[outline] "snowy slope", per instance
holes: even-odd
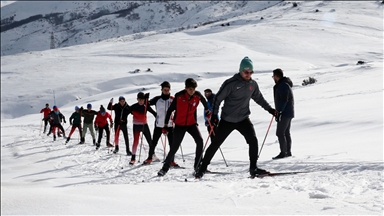
[[[222,27],[217,23],[170,34],[158,32],[136,40],[129,36],[111,39],[97,43],[74,46],[60,49],[1,56],[1,199],[1,213],[6,214],[221,214],[316,214],[383,215],[383,204],[383,10],[381,2],[301,1],[294,9],[290,3],[283,2],[265,10],[228,19],[230,26]],[[237,72],[240,61],[245,55],[253,60],[256,70],[254,75],[266,100],[273,105],[271,71],[279,66],[293,80],[296,116],[292,123],[293,157],[276,161],[270,159],[279,152],[274,121],[265,142],[258,165],[271,171],[309,171],[309,173],[280,177],[257,179],[248,179],[248,147],[241,135],[236,131],[231,134],[221,147],[228,164],[227,168],[218,151],[208,169],[231,173],[226,175],[206,175],[199,182],[193,179],[192,172],[195,144],[190,136],[186,135],[182,144],[185,163],[179,150],[175,160],[187,169],[170,171],[162,178],[152,178],[161,167],[161,163],[143,167],[127,165],[130,158],[123,154],[111,155],[104,146],[96,152],[88,132],[85,145],[77,145],[78,133],[74,133],[71,142],[64,146],[64,139],[52,142],[52,138],[41,134],[41,116],[38,112],[47,101],[53,106],[55,93],[56,103],[68,119],[74,107],[92,103],[96,111],[101,104],[106,105],[110,99],[124,95],[129,104],[135,103],[138,91],[150,92],[152,97],[160,94],[159,84],[166,79],[171,82],[173,94],[182,89],[184,80],[188,77],[196,78],[199,92],[209,87],[216,93],[224,80]],[[271,116],[256,104],[251,102],[251,117],[260,145],[264,138]],[[198,116],[199,127],[205,142],[207,135],[200,106]],[[310,76],[319,80],[314,85],[302,86],[300,82]],[[161,160],[164,156],[162,144],[160,140],[155,153]],[[140,161],[147,157],[148,146],[145,141]],[[132,145],[132,120],[129,116],[129,137]],[[149,124],[152,129],[154,118],[149,114]],[[366,61],[364,65],[355,65],[358,60]],[[154,72],[143,72],[149,67]],[[141,73],[131,73],[139,68]]]
[[[203,1],[199,2],[185,1],[50,1],[27,1],[10,4],[1,8],[1,22],[2,56],[24,52],[46,50],[50,48],[50,38],[53,31],[55,47],[65,47],[82,44],[92,43],[107,39],[121,36],[132,35],[137,38],[143,37],[142,33],[151,31],[172,32],[193,28],[212,22],[216,22],[240,15],[265,9],[279,3],[278,1],[257,1],[253,2],[219,1]]]

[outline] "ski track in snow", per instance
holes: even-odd
[[[383,163],[379,162],[322,162],[308,161],[294,157],[278,161],[273,160],[260,162],[258,166],[267,167],[271,172],[297,171],[309,171],[301,174],[251,179],[248,178],[247,161],[228,161],[230,167],[226,168],[214,161],[208,169],[219,172],[229,172],[229,174],[206,174],[201,180],[195,180],[193,176],[192,163],[194,155],[190,154],[184,155],[186,161],[184,164],[180,158],[179,164],[187,169],[172,169],[163,177],[155,177],[162,164],[161,162],[154,162],[150,165],[142,166],[141,164],[146,156],[146,152],[141,156],[141,160],[134,165],[129,165],[130,157],[125,155],[122,150],[116,154],[112,154],[112,148],[108,149],[104,144],[96,151],[90,136],[84,145],[77,144],[79,138],[74,134],[70,142],[64,146],[65,139],[59,138],[53,143],[52,136],[38,135],[35,132],[33,137],[19,138],[14,141],[2,145],[2,147],[18,153],[13,155],[16,159],[24,158],[29,160],[31,164],[52,163],[52,169],[43,172],[31,173],[15,177],[15,179],[26,179],[31,182],[41,182],[55,178],[40,177],[40,175],[52,173],[65,173],[66,178],[81,178],[82,180],[66,184],[59,184],[54,187],[75,187],[81,185],[139,184],[160,184],[164,182],[192,184],[206,184],[206,187],[217,187],[215,183],[223,183],[228,185],[228,192],[220,198],[226,205],[237,206],[237,202],[243,197],[250,197],[255,196],[255,192],[271,194],[277,191],[286,191],[293,194],[300,194],[305,193],[309,199],[328,199],[343,203],[348,206],[353,206],[359,211],[375,213],[383,210],[382,202],[383,184]],[[37,125],[25,127],[21,125],[17,128],[25,128],[27,134],[37,130]],[[163,150],[161,145],[161,149],[157,147],[157,154],[163,156]],[[333,206],[326,206],[323,210],[333,209]],[[357,202],[355,197],[360,197]],[[44,154],[47,157],[39,157]]]

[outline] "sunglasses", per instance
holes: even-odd
[[[251,71],[243,71],[244,74],[249,75],[253,74],[255,72]]]

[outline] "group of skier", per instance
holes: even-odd
[[[210,88],[204,91],[205,97],[197,90],[197,83],[195,79],[189,78],[185,80],[185,88],[171,97],[171,84],[167,81],[161,83],[161,95],[149,99],[149,93],[145,94],[141,91],[137,95],[137,103],[129,106],[123,96],[119,96],[119,101],[113,105],[113,97],[107,105],[108,110],[114,111],[114,120],[102,105],[99,112],[92,110],[92,105],[88,103],[86,111],[81,107],[76,106],[75,111],[70,118],[71,130],[66,142],[68,142],[75,129],[78,128],[81,138],[80,143],[84,143],[87,129],[91,132],[93,143],[99,150],[103,132],[107,133],[106,144],[109,148],[113,146],[110,142],[110,129],[114,126],[114,147],[113,154],[119,152],[119,134],[121,130],[124,137],[126,154],[131,157],[130,164],[134,164],[136,160],[136,155],[141,133],[149,144],[149,151],[148,158],[142,163],[148,165],[156,158],[155,149],[162,134],[168,138],[170,149],[160,170],[157,174],[161,176],[165,175],[171,167],[178,167],[174,160],[175,155],[179,148],[186,132],[192,136],[196,144],[194,164],[195,178],[201,178],[207,172],[207,168],[218,149],[233,130],[238,130],[243,136],[249,146],[249,171],[251,176],[266,174],[266,170],[257,167],[258,153],[258,142],[253,125],[249,117],[250,113],[249,104],[251,98],[272,115],[278,123],[276,133],[280,146],[280,153],[272,159],[278,159],[292,156],[290,129],[291,121],[294,116],[294,104],[291,80],[283,75],[283,71],[279,68],[274,70],[272,77],[276,84],[273,89],[275,106],[273,109],[263,96],[256,81],[251,78],[253,71],[253,62],[247,57],[241,60],[239,72],[225,81],[215,95]],[[49,131],[48,135],[52,132],[56,140],[55,131],[57,127],[62,131],[65,139],[65,132],[60,122],[66,119],[55,105],[52,112],[48,105],[40,112],[44,114],[43,122],[45,120],[44,134],[49,121],[52,127]],[[198,128],[197,117],[197,107],[201,101],[204,108],[204,117],[211,142],[204,155],[203,138]],[[129,113],[133,115],[133,137],[132,152],[130,151],[127,126]],[[147,121],[147,111],[156,118],[152,137]],[[96,143],[93,125],[98,132],[99,136]],[[222,101],[224,102],[219,121],[219,108]],[[83,127],[81,127],[81,117],[84,117]],[[151,106],[155,106],[156,110],[152,109]],[[93,124],[94,115],[96,118]]]

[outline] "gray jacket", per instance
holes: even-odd
[[[243,79],[239,73],[236,73],[233,77],[226,80],[222,85],[216,95],[213,101],[213,115],[218,114],[219,106],[224,99],[224,104],[222,108],[221,117],[224,120],[228,122],[235,123],[240,122],[247,118],[251,114],[249,107],[250,106],[249,102],[251,98],[260,106],[267,110],[272,108],[269,104],[263,97],[259,89],[258,85],[256,81],[251,79],[248,81],[243,80]]]

